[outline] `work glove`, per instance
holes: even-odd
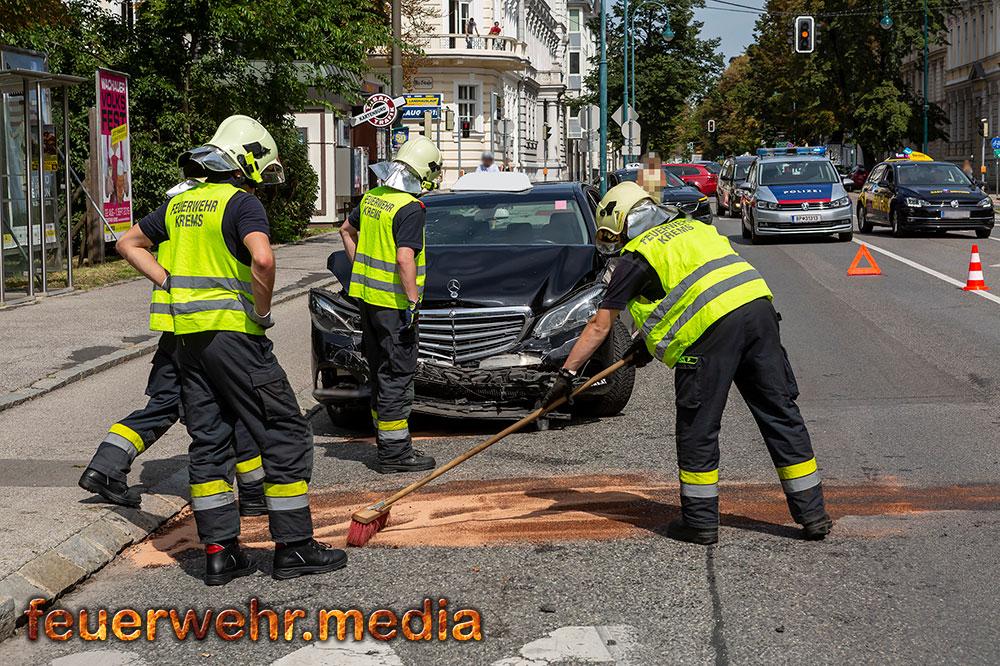
[[[572,405],[573,401],[571,396],[574,386],[575,374],[565,368],[561,368],[558,372],[553,382],[543,400],[543,406],[548,406],[560,398],[567,397],[567,405]]]
[[[403,313],[403,318],[402,331],[414,331],[419,319],[419,303],[413,302],[409,302],[409,306]]]
[[[255,309],[251,309],[248,315],[251,320],[261,326],[262,328],[267,329],[273,327],[274,323],[270,311],[263,315],[258,314]]]
[[[625,358],[631,355],[631,361],[627,364],[641,369],[654,359],[646,346],[644,337],[641,334],[636,336],[631,345],[625,354]]]

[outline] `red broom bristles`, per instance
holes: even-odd
[[[363,546],[376,534],[386,526],[389,516],[389,511],[387,510],[372,522],[365,524],[352,519],[347,536],[347,545],[352,546],[359,547]]]

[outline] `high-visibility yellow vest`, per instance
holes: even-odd
[[[643,256],[659,276],[665,295],[662,299],[650,301],[640,296],[629,301],[628,309],[651,355],[673,368],[687,349],[714,323],[740,306],[762,297],[772,299],[773,295],[762,277],[750,264],[739,257],[726,239],[712,226],[688,219],[678,219],[650,229],[628,243],[622,252],[636,252]]]
[[[396,255],[397,249],[393,233],[393,222],[397,213],[406,205],[418,200],[411,194],[384,186],[375,188],[365,194],[360,203],[360,222],[359,238],[352,270],[349,295],[372,305],[403,310],[410,306],[397,269]],[[425,281],[425,250],[416,253],[416,280],[418,293],[421,298]]]
[[[236,331],[263,336],[264,329],[250,319],[249,313],[254,307],[251,267],[237,260],[227,248],[222,231],[222,222],[227,202],[241,190],[229,184],[207,182],[177,195],[168,202],[166,214],[166,228],[169,240],[159,246],[158,261],[170,274],[167,289],[154,289],[151,307],[151,327],[155,330],[173,330],[177,335],[216,330]]]

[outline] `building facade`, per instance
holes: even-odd
[[[451,184],[462,173],[476,169],[484,151],[492,151],[499,166],[525,172],[533,180],[562,180],[583,175],[579,153],[582,136],[578,117],[570,115],[570,101],[581,93],[594,42],[585,26],[593,9],[590,0],[429,0],[421,31],[404,24],[404,32],[424,50],[407,73],[406,94],[439,94],[455,121],[451,130],[446,123],[447,112],[428,124],[418,117],[403,120],[412,136],[430,131],[430,137],[440,145],[444,160],[444,184]],[[388,78],[385,57],[372,60],[371,66]],[[468,136],[462,136],[462,121],[468,122]]]
[[[945,129],[949,136],[947,140],[932,141],[927,149],[933,157],[958,163],[970,160],[977,175],[983,166],[984,138],[981,133],[982,119],[986,119],[989,127],[985,148],[988,182],[994,184],[997,173],[997,163],[989,143],[992,136],[1000,136],[1000,1],[963,0],[957,12],[948,21],[946,44],[930,43],[928,63],[928,100],[943,109],[948,121]],[[918,49],[904,61],[903,78],[919,96],[923,89],[924,66],[923,49]],[[920,137],[915,137],[912,145],[919,146]]]

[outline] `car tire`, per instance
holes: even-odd
[[[328,417],[334,426],[358,432],[370,433],[374,431],[374,427],[371,416],[369,402],[351,402],[334,405],[323,405]]]
[[[748,235],[751,245],[759,245],[763,242],[763,238],[756,232],[755,226],[750,214],[746,214],[745,217],[748,230]]]
[[[900,224],[897,209],[894,207],[890,209],[889,220],[889,224],[891,228],[891,232],[892,236],[898,238],[902,237],[905,233]]]
[[[858,227],[859,232],[864,233],[871,233],[873,229],[873,224],[867,217],[866,209],[863,205],[859,205],[857,209]]]
[[[731,212],[731,208],[723,205],[721,197],[717,197],[716,210],[716,215],[719,217],[729,217]]]
[[[985,239],[991,237],[991,229],[978,229],[974,231],[977,239]]]
[[[838,240],[841,242],[849,242],[853,240],[853,232],[842,232],[837,234]]]
[[[744,240],[750,240],[751,235],[746,225],[745,220],[741,217],[741,235]]]
[[[627,405],[633,392],[636,370],[635,366],[626,366],[609,377],[607,389],[598,397],[587,398],[585,393],[575,401],[573,411],[576,416],[599,417],[610,417],[619,414]],[[591,359],[586,368],[587,376],[592,376],[608,367],[624,356],[632,343],[632,339],[625,325],[620,321],[615,321],[610,334]]]

